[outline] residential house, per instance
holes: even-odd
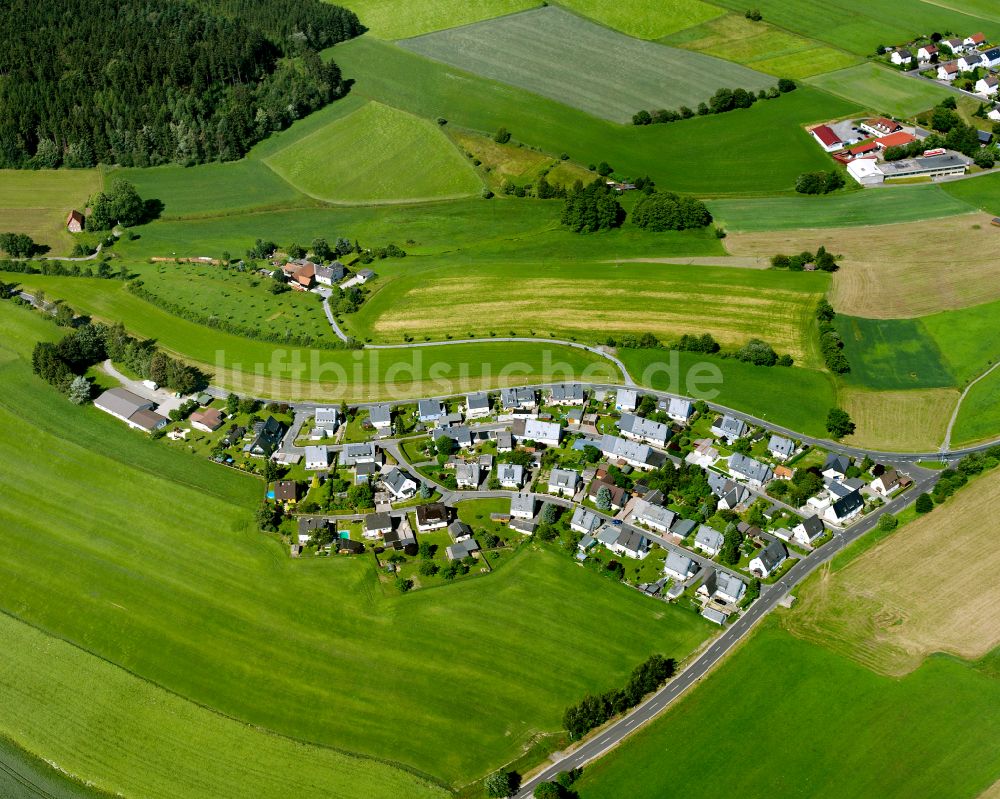
[[[791,467],[783,465],[777,465],[774,470],[774,478],[780,480],[791,480],[794,475],[794,471]]]
[[[713,600],[726,604],[737,604],[745,594],[746,584],[733,574],[722,570],[709,570],[708,574],[697,590],[697,594],[708,600]]]
[[[324,517],[312,516],[297,518],[297,540],[300,545],[304,545],[314,538],[326,534],[333,532],[333,526],[330,520]]]
[[[573,408],[566,413],[566,419],[568,425],[575,426],[579,426],[582,422],[584,413],[582,408]]]
[[[981,146],[987,146],[992,142],[993,138],[993,133],[989,131],[977,130],[977,136]]]
[[[779,541],[772,541],[757,554],[749,563],[749,571],[759,578],[766,579],[787,559],[788,553],[784,544]]]
[[[504,453],[512,451],[514,447],[513,442],[513,437],[509,431],[499,431],[496,435],[496,444],[498,453]]]
[[[616,392],[615,405],[615,409],[620,412],[634,412],[638,404],[638,391],[631,389],[620,389]]]
[[[530,410],[537,407],[536,395],[534,390],[524,387],[518,388],[506,388],[501,390],[500,394],[502,407],[507,410]]]
[[[392,416],[391,407],[387,404],[381,404],[370,407],[369,411],[369,422],[378,434],[386,434],[391,432],[392,424]]]
[[[801,544],[808,546],[812,546],[813,542],[820,537],[827,531],[821,517],[817,515],[813,515],[805,518],[797,525],[792,530],[792,539]]]
[[[562,406],[580,406],[584,405],[585,399],[583,387],[577,383],[571,384],[559,384],[552,387],[550,393],[550,404]]]
[[[953,54],[957,55],[968,49],[967,47],[961,38],[953,37],[954,38],[942,39],[940,44],[947,46],[951,50]],[[974,45],[972,49],[975,49]]]
[[[741,507],[745,507],[752,503],[754,496],[748,488],[740,484],[733,481],[727,481],[726,485],[726,489],[720,497],[717,505],[718,509],[725,510],[735,510]]]
[[[315,282],[316,264],[304,259],[296,259],[289,262],[282,266],[282,271],[291,286],[296,289],[301,290],[307,290],[313,286]]]
[[[705,525],[701,525],[698,530],[693,543],[694,547],[702,551],[710,557],[713,557],[720,552],[724,542],[724,535],[716,530]]]
[[[727,414],[716,419],[713,423],[710,432],[717,438],[721,438],[730,444],[748,433],[750,428],[746,423],[739,419]]]
[[[330,466],[329,451],[326,446],[306,446],[304,454],[304,465],[306,470],[325,470]]]
[[[616,460],[623,461],[634,468],[643,469],[653,469],[658,468],[666,462],[666,456],[646,445],[609,435],[603,435],[598,447],[608,460]]]
[[[298,499],[298,483],[294,480],[279,480],[274,483],[273,495],[275,502],[290,504],[295,504]]]
[[[850,466],[850,457],[836,453],[830,453],[827,457],[822,468],[822,472],[823,476],[829,479],[842,479]]]
[[[676,513],[669,508],[640,499],[634,503],[632,516],[633,522],[663,533],[668,532],[676,519]]]
[[[677,422],[687,424],[694,412],[694,406],[690,401],[680,398],[670,398],[667,404],[666,411],[669,418]]]
[[[981,57],[981,66],[984,66],[990,69],[994,69],[1000,66],[1000,47],[993,47],[982,52]]]
[[[369,480],[380,473],[382,464],[373,462],[362,462],[354,465],[355,479],[355,484],[367,484]]]
[[[488,472],[492,470],[494,461],[494,456],[488,453],[484,453],[479,456],[479,465],[482,472]]]
[[[534,419],[516,419],[512,425],[512,435],[517,442],[531,441],[553,447],[558,447],[561,435],[561,425],[551,422],[545,422]]]
[[[481,473],[479,464],[477,463],[461,463],[456,466],[455,472],[456,482],[459,489],[467,489],[478,490],[481,480]]]
[[[859,123],[859,127],[863,130],[875,136],[881,136],[893,133],[902,130],[902,125],[896,121],[883,117],[875,117],[863,120]]]
[[[925,62],[929,62],[933,57],[939,53],[938,47],[932,44],[928,44],[920,47],[917,51],[917,57],[919,61]]]
[[[469,538],[446,548],[446,555],[449,561],[460,560],[473,555],[481,549],[478,544],[473,538]]]
[[[473,530],[469,525],[459,520],[455,520],[448,525],[447,530],[453,542],[458,543],[473,537]]]
[[[588,490],[587,498],[596,503],[598,495],[602,488],[607,488],[610,495],[610,509],[613,511],[619,511],[627,502],[628,496],[624,489],[616,485],[607,478],[591,480]]]
[[[283,424],[270,415],[266,421],[256,423],[254,427],[255,438],[248,446],[246,450],[251,456],[269,458],[280,446],[285,430]]]
[[[670,551],[665,559],[664,572],[669,576],[679,580],[684,581],[694,573],[696,568],[694,561],[686,556],[674,551]]]
[[[193,428],[207,432],[213,432],[221,427],[224,422],[224,417],[221,411],[215,408],[210,407],[202,410],[192,413],[189,419]]]
[[[349,555],[362,554],[366,548],[362,542],[353,540],[347,537],[338,536],[325,548],[338,554]]]
[[[984,34],[980,32],[977,32],[968,37],[963,40],[963,45],[967,47],[977,48],[983,45],[986,41]]]
[[[449,508],[440,501],[417,506],[416,513],[417,528],[419,532],[428,532],[446,527],[450,521]]]
[[[626,413],[617,421],[617,425],[623,436],[636,441],[641,441],[660,446],[665,446],[666,442],[670,435],[670,430],[667,425],[650,420],[633,414]]]
[[[577,507],[574,512],[570,524],[570,528],[574,531],[584,534],[588,534],[592,533],[602,525],[602,518],[593,511],[583,507]]]
[[[339,411],[336,407],[317,407],[314,412],[312,438],[317,439],[325,437],[332,437],[336,432],[340,424]]]
[[[891,62],[896,65],[911,64],[913,60],[912,52],[904,47],[893,52],[890,57]]]
[[[820,125],[813,128],[809,131],[817,143],[827,152],[833,152],[842,148],[845,144],[830,127],[826,125]]]
[[[760,487],[769,482],[773,477],[773,471],[771,467],[745,455],[737,452],[729,457],[729,471],[735,477],[747,481],[751,486]]]
[[[446,414],[446,409],[443,403],[437,400],[423,399],[418,401],[418,417],[420,422],[426,424],[431,424],[436,422]]]
[[[712,465],[721,457],[718,451],[713,445],[715,440],[709,439],[700,439],[695,441],[695,447],[685,458],[686,462],[700,467],[707,470]]]
[[[783,461],[788,459],[795,452],[795,445],[793,440],[777,435],[772,435],[768,443],[768,450],[772,457]]]
[[[728,620],[728,615],[717,608],[706,607],[701,610],[700,615],[709,621],[721,626]]]
[[[870,485],[872,490],[876,493],[882,496],[888,496],[897,490],[902,486],[902,479],[898,472],[894,469],[889,469],[884,472],[873,480]]]
[[[327,287],[331,287],[336,283],[342,282],[346,275],[346,270],[343,264],[339,261],[335,261],[328,266],[316,265],[314,269],[314,273],[316,282]]]
[[[548,489],[549,493],[571,498],[575,495],[580,478],[579,472],[572,470],[553,468],[550,474],[548,482]]]
[[[364,524],[363,537],[371,539],[377,539],[392,531],[392,518],[388,512],[379,512],[370,514],[365,517]]]
[[[960,56],[957,60],[957,65],[960,72],[969,72],[973,71],[979,67],[988,65],[984,61],[982,53],[974,50]]]
[[[497,466],[496,475],[502,487],[515,490],[520,489],[524,482],[524,467],[519,464],[502,463]]]
[[[957,62],[953,61],[950,61],[943,64],[939,64],[937,68],[937,79],[952,82],[959,76],[959,68]]]
[[[614,541],[608,548],[616,554],[640,560],[645,558],[649,551],[649,541],[638,531],[623,527],[612,527],[619,532]]]
[[[533,519],[535,515],[536,502],[534,494],[522,492],[514,495],[510,501],[510,516],[515,519],[522,519],[526,520]]]
[[[414,498],[419,487],[417,483],[410,475],[394,466],[388,473],[382,476],[381,481],[382,485],[389,491],[395,501],[404,501]]]
[[[77,210],[74,209],[69,212],[65,224],[67,231],[71,233],[79,233],[83,231],[85,222],[85,218],[83,214]]]
[[[435,440],[441,437],[446,437],[452,439],[461,449],[468,449],[472,447],[473,443],[472,431],[469,427],[461,425],[458,425],[449,427],[436,429],[433,434]]]
[[[491,404],[489,394],[485,392],[480,392],[466,395],[466,418],[471,419],[487,417],[491,414]]]
[[[365,463],[381,463],[381,457],[375,442],[362,442],[347,445],[341,450],[339,458],[340,464],[346,467],[350,467]]]
[[[95,407],[125,422],[129,427],[146,432],[152,432],[168,425],[169,419],[152,411],[157,405],[153,402],[145,399],[123,388],[113,388],[102,393],[94,402]]]
[[[585,558],[587,552],[596,545],[597,541],[592,535],[584,535],[580,540],[577,545],[579,551],[577,558],[581,560]]]
[[[408,519],[404,517],[395,528],[383,534],[383,542],[386,548],[391,548],[398,551],[403,550],[409,553],[416,554],[418,545],[417,540],[410,526]],[[446,526],[442,523],[441,527]]]
[[[825,516],[828,521],[838,524],[843,524],[849,521],[859,514],[863,508],[864,504],[864,500],[860,492],[855,489],[843,496],[834,500],[825,511]]]

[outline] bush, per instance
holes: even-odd
[[[752,21],[761,21],[763,18],[762,14],[759,9],[755,8],[750,8],[745,13],[745,18]]]
[[[915,507],[916,512],[920,514],[925,514],[933,510],[934,506],[934,502],[930,495],[922,492],[916,500]]]
[[[824,194],[843,187],[846,182],[840,170],[834,169],[829,171],[819,171],[800,174],[796,180],[795,189],[798,193],[809,194]]]
[[[712,221],[712,217],[705,204],[694,198],[681,196],[671,192],[654,192],[643,196],[638,200],[632,213],[632,221],[636,226],[656,232],[671,230],[680,230],[707,227]]]
[[[494,141],[501,144],[507,144],[511,139],[511,133],[504,127],[500,127],[496,132],[494,136]]]
[[[855,430],[855,425],[846,411],[840,408],[830,408],[826,422],[826,430],[836,439],[852,434]]]
[[[758,366],[774,366],[778,360],[778,356],[771,346],[761,339],[753,338],[742,347],[736,351],[735,356],[738,360]]]

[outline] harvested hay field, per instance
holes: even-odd
[[[731,233],[726,240],[726,248],[734,255],[767,256],[780,252],[791,253],[815,249],[821,244],[843,257],[840,270],[834,275],[830,300],[838,312],[868,318],[904,318],[963,308],[1000,299],[1000,229],[990,225],[990,217],[982,212],[934,220],[932,236],[928,237],[928,223],[916,222],[874,226],[750,233]],[[971,257],[956,257],[955,253],[970,253]],[[899,290],[904,283],[907,291]]]
[[[846,439],[845,443],[881,451],[928,451],[937,449],[945,437],[947,424],[960,393],[956,389],[942,388],[890,391],[875,391],[843,388],[840,392],[840,401],[857,425],[857,433]]]
[[[1000,565],[1000,548],[994,547],[993,511],[1000,496],[1000,473],[993,471],[976,480],[945,505],[916,520],[835,574],[826,571],[803,593],[796,610],[785,617],[786,626],[794,635],[817,642],[856,660],[879,673],[900,677],[915,670],[929,654],[944,651],[966,659],[979,659],[1000,644],[1000,585],[995,578]],[[944,546],[950,566],[942,571],[937,565]]]

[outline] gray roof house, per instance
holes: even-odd
[[[752,485],[761,486],[773,479],[773,471],[771,467],[738,452],[731,455],[729,461],[729,471],[734,476],[748,481]]]
[[[369,421],[376,430],[381,432],[388,431],[391,427],[391,407],[387,404],[380,404],[371,407],[369,410]]]
[[[822,470],[823,475],[828,477],[837,476],[843,477],[850,465],[850,457],[836,453],[830,453],[827,457],[823,465]]]
[[[389,513],[385,512],[368,514],[365,518],[363,535],[367,538],[376,538],[392,530],[392,519]]]
[[[446,409],[443,403],[437,400],[425,399],[418,400],[418,417],[420,422],[425,423],[435,422],[446,414]]]
[[[701,616],[710,621],[721,626],[725,623],[728,617],[725,613],[715,608],[705,607],[701,612]]]
[[[491,415],[491,405],[488,393],[484,392],[479,392],[466,395],[466,418],[480,418]]]
[[[618,535],[614,543],[608,547],[617,554],[636,559],[642,559],[648,554],[649,548],[649,542],[641,533],[635,530],[620,526]]]
[[[478,490],[481,480],[481,473],[479,463],[463,463],[456,464],[455,473],[457,486],[460,488],[469,488],[474,490]]]
[[[637,500],[634,507],[633,517],[634,521],[652,529],[667,533],[676,518],[676,513],[668,508],[661,505],[653,504],[644,500]]]
[[[787,559],[788,553],[786,548],[782,542],[776,540],[771,542],[756,555],[749,563],[749,570],[759,578],[766,578],[771,574]]]
[[[332,436],[336,431],[339,425],[339,412],[337,408],[331,407],[317,407],[314,412],[314,436],[321,435]]]
[[[572,470],[553,468],[550,474],[548,482],[548,489],[550,493],[572,497],[575,493],[580,477],[579,472]]]
[[[770,437],[768,445],[768,450],[774,458],[785,460],[791,456],[795,450],[795,445],[793,440],[775,434]]]
[[[705,525],[701,525],[694,539],[694,547],[704,552],[710,556],[715,556],[721,550],[724,540],[723,534],[712,528]]]
[[[537,403],[535,390],[523,387],[518,388],[509,388],[501,389],[501,403],[504,408],[509,410],[518,409],[531,409],[535,407]]]
[[[691,534],[697,525],[695,521],[687,519],[677,518],[671,526],[670,532],[682,538],[685,538]]]
[[[524,482],[524,467],[518,464],[502,463],[496,467],[496,476],[502,486],[510,488],[520,488]]]
[[[746,590],[746,585],[737,576],[725,571],[712,569],[699,588],[697,592],[708,599],[712,599],[729,604],[734,604],[740,601]]]
[[[635,389],[617,389],[616,396],[615,409],[620,412],[632,412],[637,408],[638,402],[638,394]]]
[[[363,463],[375,463],[378,459],[378,453],[376,445],[372,442],[360,442],[362,443],[348,444],[342,449],[339,456],[339,463],[344,466],[353,466]]]
[[[513,448],[513,439],[512,434],[508,431],[499,431],[496,435],[496,440],[497,452],[500,453],[511,451]]]
[[[306,446],[304,454],[304,468],[307,470],[323,470],[328,468],[330,464],[329,451],[326,446]]]
[[[462,425],[438,428],[433,431],[433,437],[435,441],[442,436],[452,439],[460,448],[465,449],[471,448],[473,444],[473,440],[472,433],[469,427]]]
[[[468,538],[454,544],[446,548],[446,555],[449,561],[460,560],[481,550],[474,538]]]
[[[562,429],[560,425],[552,422],[546,422],[533,419],[516,419],[512,425],[512,436],[519,441],[532,441],[551,446],[558,446],[561,436]]]
[[[695,563],[689,558],[676,552],[672,551],[667,554],[664,566],[664,573],[679,580],[685,580],[695,571]]]
[[[123,388],[113,388],[102,393],[94,402],[95,407],[123,421],[134,429],[138,429],[150,432],[164,426],[169,422],[167,418],[153,412],[156,403],[145,399]]]
[[[670,430],[667,425],[632,414],[626,413],[617,421],[617,425],[623,436],[635,440],[642,441],[663,446],[670,435]]]
[[[716,419],[710,429],[711,433],[717,437],[722,438],[731,443],[737,439],[743,437],[749,431],[749,427],[746,423],[739,419],[727,414]]]
[[[570,525],[571,529],[582,534],[592,534],[602,523],[602,518],[591,510],[583,507],[577,507],[573,514]]]
[[[455,520],[448,525],[447,530],[453,542],[457,543],[467,539],[472,538],[473,534],[472,528],[467,524],[459,520]]]
[[[572,384],[561,384],[553,386],[550,393],[550,403],[554,405],[584,405],[584,391],[582,386],[576,382]]]
[[[526,493],[518,493],[511,497],[510,514],[511,518],[526,519],[532,519],[535,515],[536,500],[534,494]]]
[[[381,482],[396,500],[404,500],[412,498],[416,493],[418,486],[415,480],[397,467],[393,467],[390,471],[381,478]]]
[[[694,407],[692,403],[686,399],[676,398],[671,398],[667,405],[666,412],[669,418],[679,422],[686,423],[694,413]]]
[[[667,459],[663,453],[655,451],[647,445],[606,434],[602,438],[599,444],[599,448],[604,455],[610,459],[622,460],[635,468],[646,469],[654,469],[663,465]]]

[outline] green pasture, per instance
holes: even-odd
[[[640,127],[616,125],[535,94],[467,73],[365,36],[336,47],[336,59],[346,75],[358,80],[351,91],[432,119],[442,117],[459,126],[491,133],[504,125],[515,138],[556,156],[564,152],[580,164],[608,161],[620,175],[651,175],[661,188],[697,194],[701,196],[792,194],[795,178],[803,171],[829,168],[829,159],[801,127],[857,112],[857,106],[807,87],[743,110],[667,124]],[[762,130],[767,130],[768,147],[761,147]]]
[[[482,185],[471,166],[433,122],[376,102],[370,102],[345,117],[335,120],[267,158],[266,163],[289,183],[315,198],[335,203],[365,203],[421,201],[469,196],[480,193]]]
[[[38,243],[50,247],[52,255],[68,255],[75,239],[65,230],[65,220],[72,209],[83,211],[90,196],[103,187],[103,173],[98,169],[78,170],[60,169],[56,170],[0,170],[0,232],[27,233]]]
[[[718,16],[725,12],[717,6],[700,0],[620,0],[610,3],[599,0],[563,0],[560,5],[630,36],[642,39],[660,39],[675,31],[687,28]]]
[[[676,353],[649,349],[635,350],[621,349],[617,353],[637,382],[655,389],[711,400],[806,434],[823,437],[827,435],[824,424],[828,410],[837,404],[834,383],[828,373],[799,367],[757,367],[731,359],[724,359],[692,353]]]
[[[540,5],[540,0],[419,0],[402,4],[394,0],[352,0],[348,6],[370,30],[372,35],[385,39],[395,39],[413,36],[458,25],[463,25],[533,7]]]
[[[0,738],[0,794],[7,799],[107,799],[107,795],[87,786],[56,770],[49,764],[25,751],[8,740]]]
[[[1000,752],[993,743],[1000,732],[1000,718],[992,710],[1000,700],[1000,684],[994,676],[954,658],[934,657],[903,679],[885,678],[818,645],[799,640],[782,630],[777,620],[770,620],[710,677],[669,710],[606,757],[587,767],[576,786],[582,799],[629,796],[636,799],[709,793],[723,795],[735,793],[752,799],[774,797],[909,799],[916,796],[947,796],[956,799],[974,799],[1000,775]]]
[[[851,366],[851,372],[844,378],[849,382],[880,390],[945,387],[954,385],[955,380],[942,349],[926,329],[921,319],[905,319],[883,320],[837,315],[835,323],[845,345],[844,352]]]
[[[962,387],[969,381],[982,373],[1000,357],[1000,343],[997,336],[997,321],[1000,316],[1000,302],[992,302],[957,310],[942,312],[919,318],[925,329],[937,344],[955,378],[955,385]]]
[[[962,403],[952,432],[951,447],[956,448],[995,438],[1000,427],[1000,370],[995,370],[986,376],[972,387]]]
[[[876,191],[857,191],[816,197],[802,196],[711,200],[708,204],[717,222],[729,230],[749,232],[871,225],[917,221],[973,212],[973,207],[961,198],[957,198],[943,186],[937,185],[891,187]],[[979,183],[979,179],[950,185]]]
[[[978,176],[972,180],[959,180],[942,184],[942,190],[958,200],[993,214],[1000,214],[1000,172]]]
[[[892,69],[872,63],[866,63],[833,72],[817,75],[807,80],[811,85],[854,102],[876,113],[885,113],[899,117],[911,117],[936,105],[946,98],[954,96],[953,92],[936,84],[907,77]]]
[[[758,90],[774,84],[772,77],[712,57],[641,41],[608,30],[553,6],[408,39],[399,44],[407,49],[486,78],[507,83],[611,121],[627,123],[639,109],[675,108],[684,105],[694,108],[722,87]]]

